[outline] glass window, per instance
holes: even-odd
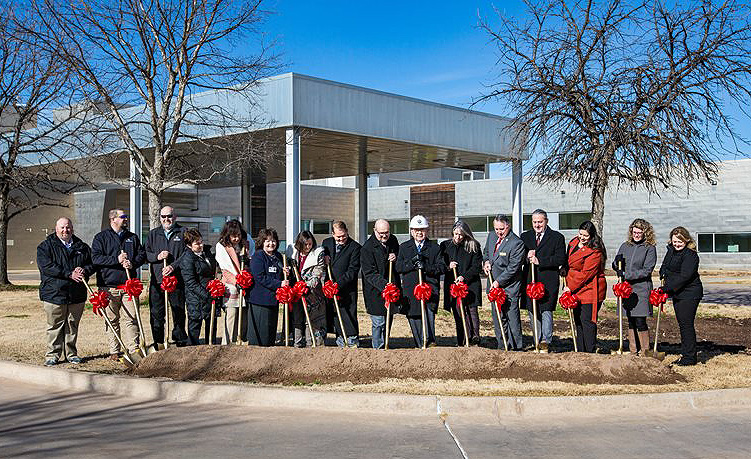
[[[579,228],[579,227],[584,221],[591,220],[591,212],[580,212],[576,213],[559,213],[559,230],[574,230]]]
[[[488,232],[488,216],[469,216],[467,217],[461,217],[458,219],[465,222],[469,226],[473,233],[481,233]]]
[[[705,234],[700,233],[698,236],[698,248],[699,252],[710,252],[710,253],[714,251],[714,245],[713,234],[709,233],[703,233]]]
[[[220,233],[224,225],[225,221],[225,217],[223,216],[213,216],[211,219],[211,233]]]
[[[301,222],[300,227],[301,231],[307,230],[310,231],[311,225],[311,220],[301,220]]]
[[[715,233],[714,238],[714,251],[718,253],[728,253],[751,252],[751,233]]]
[[[394,220],[390,221],[392,234],[397,234],[404,235],[409,234],[409,220]]]
[[[532,229],[532,215],[530,214],[524,214],[523,217],[523,227],[522,231],[526,231],[527,230]],[[512,220],[512,225],[513,223],[513,218]]]
[[[328,221],[313,221],[312,226],[312,232],[315,234],[329,234],[332,232],[331,228],[332,222]]]

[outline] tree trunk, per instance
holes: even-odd
[[[151,185],[148,188],[148,196],[149,218],[149,225],[150,229],[158,228],[161,224],[159,214],[162,207],[162,193],[153,191],[155,189],[159,189]]]
[[[7,246],[8,222],[8,193],[7,189],[0,189],[0,285],[11,285],[8,277],[7,258],[8,253]]]
[[[601,238],[603,237],[605,200],[605,195],[608,184],[608,174],[607,167],[608,161],[602,161],[598,166],[595,179],[592,188],[591,206],[592,222],[595,226]]]

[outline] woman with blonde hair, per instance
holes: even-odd
[[[451,239],[444,241],[440,244],[441,254],[444,263],[447,268],[444,280],[444,309],[452,311],[454,316],[457,334],[457,346],[463,346],[466,338],[471,345],[478,345],[480,341],[479,316],[478,309],[482,301],[480,275],[482,267],[482,253],[479,244],[468,225],[463,220],[459,220],[454,224]],[[459,281],[464,282],[468,288],[467,296],[462,299],[462,311],[458,311],[456,298],[450,296],[450,288],[452,284]],[[468,337],[465,338],[462,314],[466,323]],[[458,277],[454,278],[454,268]]]
[[[651,354],[649,332],[646,317],[652,315],[652,308],[649,302],[649,294],[653,288],[652,275],[657,259],[655,235],[652,225],[646,220],[638,218],[629,225],[626,241],[621,244],[612,266],[620,278],[630,283],[633,288],[633,292],[631,296],[623,300],[622,305],[624,314],[628,320],[629,349],[632,354],[641,353],[648,356]]]
[[[698,271],[699,257],[696,251],[696,244],[690,234],[684,227],[679,226],[670,231],[668,248],[660,269],[660,277],[665,280],[663,289],[672,299],[676,318],[680,329],[681,339],[681,351],[682,357],[675,363],[682,366],[695,365],[697,361],[696,348],[696,337],[694,322],[699,303],[703,296],[703,288]]]

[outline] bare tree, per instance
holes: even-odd
[[[54,206],[67,207],[66,195],[81,185],[86,184],[86,180],[70,162],[75,151],[76,125],[64,118],[54,119],[51,108],[61,103],[62,95],[74,94],[75,90],[69,86],[70,74],[64,62],[53,54],[44,52],[34,44],[33,35],[27,33],[19,26],[22,22],[25,30],[33,30],[35,26],[34,18],[5,2],[0,2],[0,27],[0,285],[10,285],[7,269],[7,240],[9,223],[15,217],[26,211],[42,206]]]
[[[62,49],[66,60],[76,73],[86,91],[86,106],[100,116],[90,119],[89,127],[100,141],[110,135],[110,152],[125,151],[140,170],[140,183],[149,194],[150,227],[158,227],[163,192],[179,183],[197,183],[252,165],[262,165],[268,157],[265,149],[251,136],[233,135],[259,125],[259,114],[254,112],[254,85],[275,68],[276,57],[270,53],[260,28],[267,14],[262,8],[262,0],[194,0],[190,1],[154,0],[75,0],[71,1],[37,0],[36,11],[45,23],[47,32],[44,39],[49,49]]]
[[[481,19],[480,25],[489,35],[498,52],[498,79],[475,103],[493,99],[505,101],[515,119],[518,147],[528,147],[540,157],[533,169],[535,179],[546,185],[567,181],[591,190],[592,216],[598,230],[602,231],[605,193],[610,185],[637,187],[658,193],[672,184],[716,177],[718,151],[740,152],[740,145],[748,143],[739,134],[733,112],[747,117],[751,91],[751,40],[748,5],[734,1],[653,2],[541,0],[527,3],[528,21],[518,21],[498,11],[499,25]]]

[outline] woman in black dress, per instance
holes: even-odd
[[[462,299],[463,312],[470,344],[477,345],[480,341],[479,319],[478,308],[482,301],[480,276],[482,260],[480,245],[474,237],[470,228],[465,222],[459,220],[454,225],[452,233],[452,239],[444,241],[440,244],[442,258],[444,263],[447,267],[444,279],[444,309],[452,311],[455,320],[457,333],[457,345],[461,346],[465,344],[465,340],[462,317],[457,307],[457,300],[450,295],[450,286],[457,281],[461,281],[467,284],[468,288],[467,296]],[[454,278],[454,267],[458,276]]]
[[[699,257],[696,251],[696,243],[685,228],[680,226],[673,229],[670,233],[670,241],[660,269],[660,276],[665,282],[663,289],[672,299],[676,318],[680,329],[681,339],[681,352],[682,356],[675,364],[683,366],[695,365],[697,361],[696,348],[696,334],[694,326],[694,322],[699,303],[703,296],[703,288],[698,271]]]

